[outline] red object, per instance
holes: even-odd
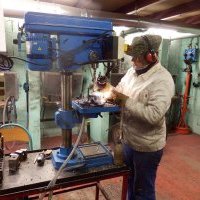
[[[177,126],[175,132],[181,134],[190,134],[191,132],[190,128],[189,127],[186,122],[186,114],[188,110],[188,107],[187,107],[189,100],[189,96],[191,81],[192,75],[191,71],[191,67],[190,65],[186,71],[187,75],[186,73],[186,82],[185,91],[183,97],[183,101],[181,109],[181,113],[178,125]]]

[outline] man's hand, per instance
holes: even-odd
[[[114,96],[114,98],[118,105],[119,104],[120,106],[124,106],[126,102],[129,97],[119,92],[114,89],[113,88],[112,92]]]

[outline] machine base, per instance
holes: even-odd
[[[54,168],[58,170],[61,166],[69,154],[69,153],[64,154],[63,151],[64,150],[66,150],[66,152],[69,152],[67,148],[65,148],[65,149],[61,147],[62,148],[53,151],[52,154],[52,162],[54,166]],[[78,149],[77,149],[75,153],[74,154],[74,155],[69,161],[66,167],[72,168],[76,168],[77,164],[80,168],[80,166],[84,166],[85,164],[84,158],[83,157]]]
[[[82,145],[78,147],[75,154],[66,166],[66,170],[71,170],[79,168],[83,168],[100,167],[98,166],[113,164],[113,157],[111,153],[108,149],[108,148],[103,145],[99,142],[95,143]],[[64,148],[60,147],[62,148],[53,151],[52,154],[52,162],[55,168],[55,169],[59,169],[67,157],[69,155],[61,155],[61,153],[63,153]],[[68,152],[67,149],[66,152]]]

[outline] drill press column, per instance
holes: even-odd
[[[71,106],[72,98],[72,73],[68,72],[61,72],[61,101],[62,109],[66,111],[68,110],[72,110],[72,104]],[[62,147],[71,148],[72,144],[72,129],[62,129]]]

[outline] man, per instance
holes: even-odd
[[[170,106],[171,100],[174,94],[174,82],[169,72],[162,66],[158,60],[158,51],[162,38],[157,35],[147,35],[134,38],[128,55],[132,56],[133,67],[130,68],[113,92],[116,96],[116,99],[120,100],[124,107],[123,132],[124,146],[123,146],[125,161],[132,170],[133,174],[129,177],[128,188],[128,200],[155,200],[155,186],[156,172],[163,153],[163,149],[166,143],[166,133],[165,114]]]

